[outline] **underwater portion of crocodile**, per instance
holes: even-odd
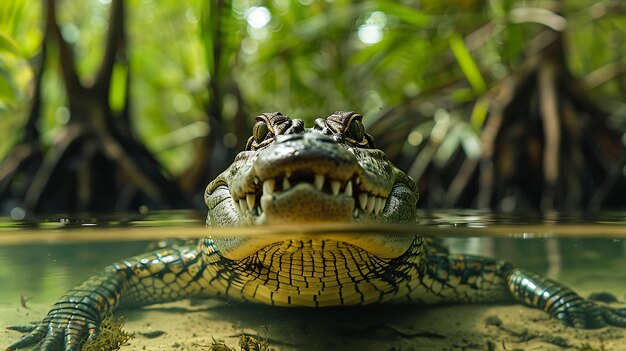
[[[58,301],[42,322],[33,326],[28,334],[6,350],[13,350],[34,345],[36,350],[78,350],[84,341],[97,337],[99,322],[111,311],[192,297],[218,297],[280,306],[317,307],[382,303],[414,303],[419,304],[516,301],[543,310],[568,325],[580,328],[596,328],[612,325],[626,327],[626,311],[602,306],[586,300],[560,284],[497,259],[452,254],[427,246],[427,240],[417,234],[364,232],[359,234],[343,233],[276,235],[219,236],[202,239],[197,245],[166,248],[117,262],[68,292]],[[258,116],[246,149],[238,155],[230,167],[207,186],[205,198],[208,209],[207,224],[211,226],[269,225],[312,223],[415,224],[418,190],[414,181],[389,162],[383,152],[375,148],[373,138],[365,132],[360,115],[352,112],[337,112],[324,119],[317,119],[313,128],[306,128],[301,120],[288,118],[279,113],[268,113]]]

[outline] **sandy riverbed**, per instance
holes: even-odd
[[[208,350],[214,339],[223,342],[237,350],[240,335],[258,335],[267,339],[273,350],[482,350],[616,350],[626,350],[626,329],[609,328],[587,331],[565,327],[559,322],[548,318],[543,312],[516,305],[453,305],[424,308],[400,306],[322,310],[285,309],[210,301],[196,302],[182,301],[176,303],[156,305],[140,310],[119,312],[129,318],[125,330],[136,333],[135,338],[121,350]],[[48,307],[41,304],[30,303],[28,310],[6,302],[0,303],[1,324],[27,324],[42,317]],[[4,347],[19,338],[19,333],[2,329],[0,333],[0,346]],[[160,336],[147,337],[151,332]],[[502,325],[493,325],[498,319]],[[626,307],[626,303],[615,306]],[[584,349],[588,344],[592,349]]]

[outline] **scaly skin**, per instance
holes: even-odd
[[[36,350],[78,350],[84,341],[97,337],[99,323],[105,315],[115,310],[194,297],[218,297],[281,306],[300,306],[317,307],[382,303],[413,303],[425,305],[439,303],[518,301],[528,306],[541,309],[568,325],[580,328],[597,328],[611,325],[626,327],[626,310],[608,308],[586,300],[560,284],[497,259],[449,254],[428,245],[418,234],[375,233],[349,234],[336,233],[320,235],[210,237],[200,240],[197,246],[183,246],[160,250],[130,258],[114,264],[65,294],[43,320],[6,350],[14,350],[34,345]],[[414,181],[390,163],[382,151],[375,149],[373,138],[364,132],[360,115],[350,112],[337,112],[327,118],[316,120],[314,128],[306,129],[302,121],[274,113],[259,116],[246,150],[239,154],[229,168],[208,185],[205,198],[208,209],[207,224],[214,227],[225,226],[328,222],[395,223],[415,224],[418,191]]]

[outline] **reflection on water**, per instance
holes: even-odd
[[[43,299],[52,298],[112,262],[144,252],[151,240],[185,236],[190,237],[202,237],[208,232],[203,223],[203,214],[194,212],[165,212],[142,217],[125,215],[116,217],[68,219],[58,218],[19,223],[4,221],[0,233],[0,281],[9,282],[8,287],[0,290],[0,300],[12,298],[21,292]],[[557,277],[564,271],[580,268],[603,271],[626,258],[626,215],[619,213],[604,213],[591,216],[573,215],[554,215],[549,217],[505,216],[475,211],[449,211],[445,212],[420,212],[420,226],[405,228],[378,226],[376,232],[399,230],[444,237],[452,252],[503,258],[521,266]],[[277,233],[269,227],[227,230],[227,234],[246,233],[260,236]],[[323,233],[341,231],[342,226],[311,226],[310,230]],[[348,234],[362,231],[363,226],[344,226]],[[276,229],[283,235],[289,235],[289,227]],[[298,233],[307,232],[307,227],[297,227]]]
[[[206,214],[192,211],[173,211],[152,213],[148,215],[124,214],[99,217],[80,217],[74,218],[60,217],[40,218],[27,221],[18,221],[0,218],[0,245],[19,245],[35,243],[137,241],[168,239],[175,237],[200,238],[210,235],[216,236],[249,235],[276,235],[346,233],[418,233],[425,236],[448,237],[519,237],[523,238],[544,237],[579,237],[626,238],[626,214],[619,212],[605,212],[593,214],[533,214],[512,216],[472,210],[452,210],[434,212],[418,211],[419,225],[359,224],[336,224],[268,226],[259,226],[228,228],[205,228],[204,221]]]
[[[411,228],[377,227],[376,231],[404,232],[409,231],[444,237],[452,252],[503,258],[515,264],[555,278],[573,287],[585,296],[592,292],[610,291],[622,302],[626,296],[626,216],[619,213],[607,213],[591,216],[557,215],[541,218],[529,216],[521,217],[501,216],[473,211],[455,211],[451,212],[421,213],[419,226]],[[57,218],[44,221],[25,223],[4,222],[0,227],[0,301],[19,307],[21,295],[27,296],[32,302],[45,306],[50,304],[64,292],[112,262],[144,252],[152,240],[181,236],[196,237],[206,235],[207,229],[203,227],[203,214],[187,212],[155,214],[156,216],[69,220]],[[236,312],[227,304],[206,311],[220,311],[220,316],[235,313],[239,321],[228,320],[231,324],[242,328],[246,327],[244,314],[264,313],[270,315],[267,309],[252,312],[246,307],[237,307]],[[254,231],[238,230],[249,235],[264,235],[274,232],[272,227]],[[341,226],[312,228],[326,234],[341,231]],[[349,235],[359,231],[359,227],[346,226]],[[0,328],[12,323],[0,317]],[[436,319],[438,313],[430,311],[425,314]],[[288,228],[280,228],[281,235],[288,235]],[[375,329],[377,334],[390,326]],[[307,228],[297,228],[300,233],[307,232]],[[263,323],[272,324],[266,317]],[[341,311],[338,316],[347,317]],[[20,237],[29,239],[20,242]],[[139,321],[144,316],[137,314]],[[172,318],[167,314],[162,318]],[[315,323],[309,321],[309,327]]]

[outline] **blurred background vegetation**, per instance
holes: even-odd
[[[366,127],[389,157],[418,181],[423,194],[419,206],[487,208],[502,211],[535,210],[591,210],[625,206],[626,54],[626,5],[619,1],[424,0],[420,1],[284,0],[260,1],[49,0],[39,3],[28,0],[13,0],[0,2],[0,161],[0,212],[18,218],[37,212],[63,212],[142,211],[155,208],[201,207],[204,186],[230,163],[249,137],[255,114],[277,111],[309,122],[338,110],[354,110],[363,114]]]

